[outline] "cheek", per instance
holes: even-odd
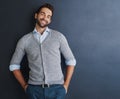
[[[52,22],[50,21],[49,19],[48,23]]]
[[[39,14],[38,17],[38,19],[44,18],[44,16]]]
[[[48,23],[51,23],[51,19],[50,20],[49,18]]]
[[[44,18],[44,16],[39,16],[39,20],[40,19]]]

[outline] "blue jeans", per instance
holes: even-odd
[[[26,93],[28,97],[28,99],[65,99],[66,93],[66,91],[63,85],[55,85],[48,87],[42,88],[41,86],[37,85],[28,85],[27,90],[26,88]]]

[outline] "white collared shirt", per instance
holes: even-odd
[[[36,27],[33,31],[34,35],[36,39],[37,39],[39,43],[42,43],[46,38],[49,34],[50,31],[48,27],[47,27],[41,36],[41,32],[40,34],[36,29]]]

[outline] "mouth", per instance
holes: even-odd
[[[39,19],[39,21],[37,18],[36,23],[41,27],[46,27],[48,25],[48,21],[47,21],[43,19]]]
[[[47,24],[47,21],[43,20],[41,20],[42,25],[43,24]]]

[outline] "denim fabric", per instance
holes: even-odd
[[[65,99],[66,93],[66,91],[63,85],[55,85],[48,88],[49,87],[42,88],[41,86],[37,85],[28,85],[27,90],[26,88],[26,93],[28,97],[28,99]]]

